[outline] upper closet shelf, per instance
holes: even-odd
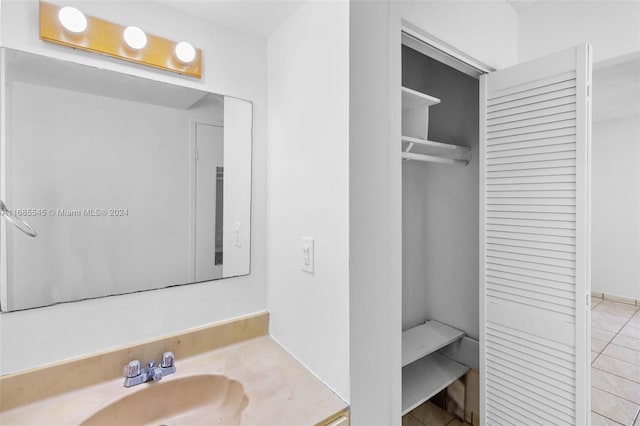
[[[452,164],[458,164],[467,165],[471,157],[471,150],[466,147],[456,145],[430,141],[428,137],[429,123],[429,108],[440,103],[440,99],[431,96],[402,86],[402,146],[403,150],[402,159]]]
[[[403,151],[402,156],[403,159],[442,163],[445,164],[454,164],[467,165],[471,158],[471,149],[467,147],[456,145],[443,143],[406,136],[402,136]]]
[[[410,88],[402,87],[402,109],[417,108],[425,108],[430,106],[435,105],[441,102],[441,100],[426,94],[421,93]]]

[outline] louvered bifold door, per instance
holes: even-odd
[[[481,232],[481,415],[485,425],[588,425],[589,393],[589,206],[590,97],[590,49],[587,44],[554,55],[486,75],[481,78],[481,150],[480,154]]]

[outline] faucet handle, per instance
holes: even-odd
[[[135,377],[141,374],[141,365],[139,360],[133,360],[125,367],[123,372],[125,377],[130,378]]]
[[[174,356],[173,352],[168,351],[163,354],[162,357],[161,363],[161,367],[166,368],[172,367],[174,363]]]

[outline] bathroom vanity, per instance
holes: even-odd
[[[0,378],[0,421],[4,426],[53,424],[62,425],[138,424],[311,425],[348,426],[348,405],[307,370],[267,334],[268,314],[262,313],[83,358],[6,376]],[[174,351],[176,372],[161,380],[125,388],[121,370],[130,359],[157,360],[166,348]]]

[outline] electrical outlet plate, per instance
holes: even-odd
[[[301,269],[306,272],[314,274],[314,238],[308,237],[302,237],[302,262]]]

